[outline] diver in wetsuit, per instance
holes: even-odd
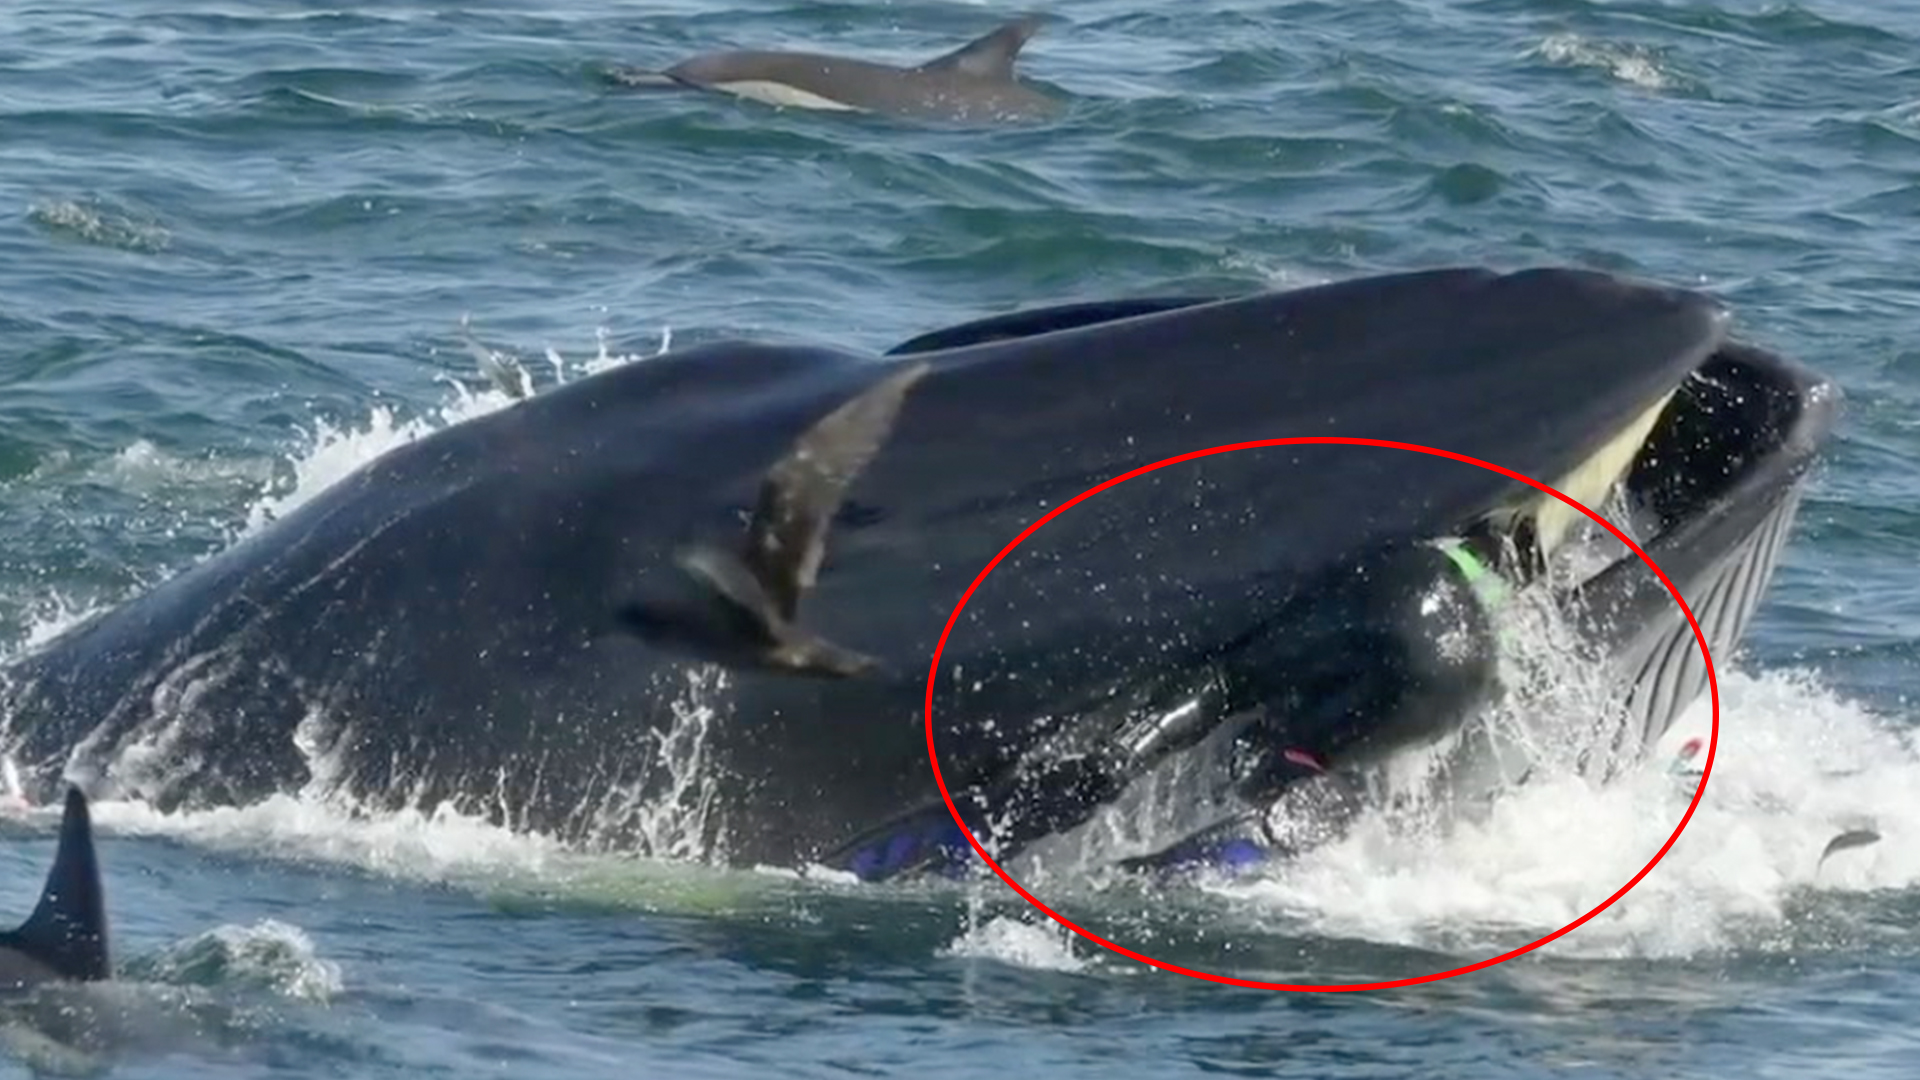
[[[1037,754],[985,785],[951,785],[955,805],[981,843],[1004,854],[1081,824],[1159,763],[1215,735],[1223,724],[1234,726],[1227,801],[1243,809],[1159,853],[1127,861],[1133,868],[1170,869],[1194,864],[1241,865],[1280,853],[1265,826],[1268,809],[1303,781],[1335,782],[1330,797],[1340,799],[1339,778],[1401,749],[1440,739],[1489,700],[1497,690],[1497,645],[1491,610],[1504,596],[1509,568],[1496,539],[1482,535],[1392,549],[1325,576],[1227,651],[1231,675],[1181,673],[1179,686],[1146,697],[1156,704],[1077,731],[1071,750]],[[960,868],[973,861],[971,848],[943,802],[877,828],[825,860],[867,879]]]
[[[1270,810],[1284,797],[1300,795],[1318,814],[1346,818],[1358,809],[1359,792],[1350,785],[1350,776],[1400,750],[1437,741],[1454,730],[1497,693],[1497,636],[1491,618],[1512,588],[1506,575],[1522,571],[1484,534],[1405,549],[1340,576],[1292,607],[1297,648],[1275,657],[1263,710],[1234,736],[1232,797],[1244,810],[1159,852],[1126,861],[1134,869],[1170,869],[1194,865],[1240,867],[1284,854],[1290,845],[1270,831]]]

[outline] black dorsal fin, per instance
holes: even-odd
[[[1042,21],[1038,15],[1028,15],[1006,23],[993,31],[951,52],[921,65],[923,71],[951,70],[983,79],[1013,81],[1016,58],[1023,46],[1040,28]]]
[[[94,846],[87,799],[78,789],[69,786],[57,849],[43,892],[33,913],[18,929],[0,934],[0,947],[12,949],[57,972],[61,977],[81,981],[105,980],[111,973],[104,895]]]

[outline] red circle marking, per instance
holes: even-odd
[[[1498,465],[1458,453],[1404,442],[1350,437],[1310,436],[1240,442],[1183,454],[1137,468],[1103,482],[1046,513],[1006,545],[973,580],[959,600],[942,631],[929,668],[926,699],[926,728],[929,757],[937,784],[953,818],[975,851],[1010,888],[1052,919],[1085,938],[1116,953],[1159,969],[1217,983],[1252,988],[1309,992],[1345,992],[1397,988],[1442,980],[1495,966],[1550,943],[1588,922],[1636,887],[1669,852],[1691,820],[1703,796],[1717,750],[1720,716],[1717,678],[1706,641],[1695,616],[1669,578],[1630,537],[1583,504],[1545,484]],[[1200,971],[1148,957],[1088,931],[1056,912],[1012,879],[972,833],[960,815],[940,770],[933,728],[933,699],[941,657],[962,610],[988,575],[1032,534],[1069,508],[1120,483],[1174,464],[1237,450],[1299,444],[1326,444],[1372,446],[1424,453],[1479,466],[1527,484],[1564,502],[1606,529],[1645,562],[1671,594],[1691,627],[1706,665],[1713,714],[1707,757],[1692,802],[1664,845],[1636,875],[1604,901],[1561,928],[1530,943],[1485,960],[1428,975],[1368,983],[1326,984],[1294,984],[1245,979]]]

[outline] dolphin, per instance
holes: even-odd
[[[1500,694],[1491,611],[1503,580],[1523,588],[1576,531],[1536,490],[1500,473],[1432,456],[1368,447],[1282,446],[1216,455],[1140,476],[1060,515],[978,585],[932,673],[927,665],[957,603],[997,551],[1050,509],[1113,476],[1201,448],[1294,435],[1345,435],[1438,447],[1551,481],[1591,506],[1617,492],[1626,524],[1691,603],[1716,654],[1736,646],[1765,589],[1839,400],[1831,382],[1787,359],[1729,338],[1730,313],[1705,295],[1590,270],[1443,268],[1234,296],[1085,301],[940,328],[880,355],[816,345],[713,341],[562,384],[388,452],[242,542],[13,660],[0,677],[4,741],[32,794],[64,779],[172,808],[235,804],[314,789],[373,808],[447,805],[579,845],[799,868],[820,863],[875,880],[970,859],[966,831],[1009,853],[1072,831],[1150,784],[1169,783],[1171,817],[1151,840],[1168,846],[1461,729]],[[1704,689],[1706,672],[1688,625],[1648,567],[1628,553],[1556,590],[1615,674],[1619,757],[1642,755]],[[933,744],[960,821],[934,785],[924,716],[934,676]]]
[[[0,991],[19,991],[54,982],[97,982],[112,977],[103,889],[94,847],[87,799],[79,789],[68,788],[59,838],[52,866],[39,901],[29,918],[15,930],[0,933]]]
[[[657,73],[623,66],[612,69],[611,77],[625,86],[657,88],[687,87],[718,91],[771,104],[821,110],[871,112],[899,117],[975,123],[1039,120],[1057,114],[1060,102],[1021,83],[1014,70],[1019,51],[1042,24],[1038,16],[1027,16],[1006,23],[987,34],[937,58],[912,68],[813,53],[762,51],[726,51],[695,56]]]

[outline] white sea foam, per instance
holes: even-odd
[[[1669,854],[1623,900],[1546,949],[1561,956],[1670,957],[1734,948],[1767,947],[1787,930],[1788,903],[1799,891],[1905,888],[1920,882],[1920,761],[1908,738],[1881,718],[1827,690],[1807,673],[1780,671],[1755,676],[1722,672],[1723,724],[1712,774],[1698,809]],[[1214,883],[1211,888],[1295,919],[1307,932],[1492,954],[1559,928],[1600,904],[1637,874],[1669,839],[1694,791],[1664,768],[1684,741],[1708,736],[1711,709],[1703,700],[1674,728],[1646,767],[1604,786],[1567,774],[1529,785],[1497,802],[1488,816],[1436,833],[1396,829],[1380,816],[1364,819],[1351,835],[1261,879]],[[1825,845],[1840,832],[1863,826],[1881,833],[1881,842],[1820,860]]]
[[[1570,33],[1549,35],[1529,53],[1557,66],[1592,68],[1603,71],[1618,80],[1649,90],[1662,90],[1672,88],[1678,80],[1653,51],[1641,46],[1593,39]]]

